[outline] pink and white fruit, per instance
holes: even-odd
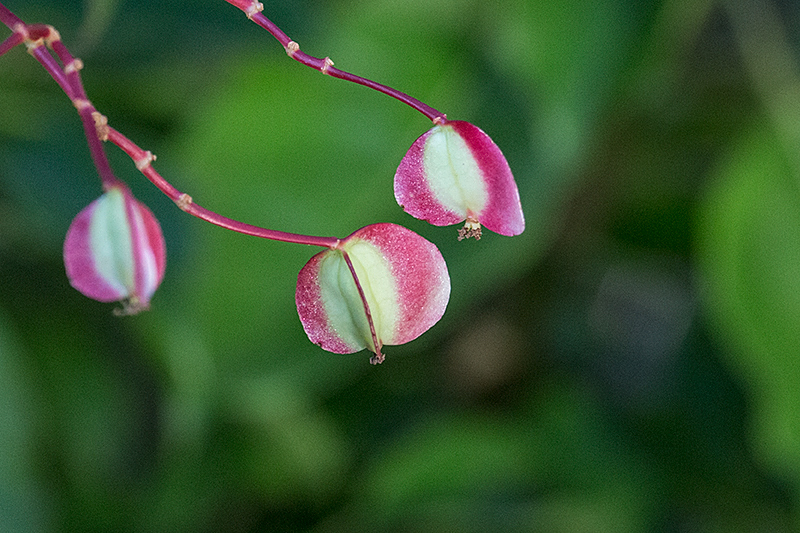
[[[506,159],[491,138],[475,125],[461,121],[441,121],[416,140],[402,160],[395,175],[394,188],[397,201],[409,214],[438,226],[450,225],[466,221],[464,228],[460,232],[460,238],[473,236],[479,239],[481,225],[498,234],[509,236],[518,235],[524,231],[525,225],[518,189]]]
[[[78,214],[69,227],[64,244],[64,257],[67,275],[71,285],[86,296],[102,302],[124,301],[123,313],[133,313],[148,307],[150,300],[163,278],[165,267],[165,245],[159,223],[147,207],[135,199],[127,188],[120,184],[112,187]]]
[[[444,313],[450,294],[450,280],[445,262],[436,246],[414,232],[395,224],[383,223],[364,227],[340,242],[338,246],[319,253],[312,257],[299,273],[296,294],[297,309],[305,331],[310,340],[330,352],[344,354],[356,352],[366,348],[375,353],[371,360],[374,365],[383,361],[382,346],[404,344],[416,338],[437,323]]]

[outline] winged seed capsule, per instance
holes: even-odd
[[[384,360],[381,350],[384,345],[398,345],[411,341],[432,327],[443,315],[450,296],[450,280],[445,262],[436,246],[414,232],[395,224],[383,223],[364,227],[343,240],[338,247],[321,252],[312,257],[299,273],[296,296],[297,309],[305,331],[310,340],[330,352],[344,354],[356,352],[366,348],[375,353],[371,360],[374,365]]]
[[[414,142],[402,160],[395,175],[394,188],[397,201],[409,214],[438,226],[450,225],[465,222],[464,228],[459,231],[460,239],[471,237],[480,238],[482,226],[501,235],[512,236],[523,233],[525,225],[518,189],[506,159],[491,138],[476,126],[462,121],[441,121]]]

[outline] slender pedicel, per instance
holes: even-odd
[[[333,62],[329,57],[321,58],[314,57],[301,51],[298,43],[292,40],[276,25],[262,14],[263,4],[255,0],[225,0],[245,12],[247,17],[266,30],[278,40],[291,58],[324,74],[368,87],[392,97],[412,107],[433,121],[446,119],[446,115],[419,100],[393,88],[333,67]]]

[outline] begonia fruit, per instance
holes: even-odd
[[[410,230],[394,224],[382,223],[364,227],[340,242],[338,246],[319,253],[312,257],[299,273],[296,296],[297,309],[303,326],[310,340],[328,351],[341,354],[354,353],[366,348],[375,353],[371,360],[374,365],[383,361],[382,346],[407,343],[431,328],[443,315],[450,296],[450,279],[444,259],[435,245]]]
[[[71,285],[87,297],[103,302],[122,301],[123,305],[120,313],[129,314],[148,308],[150,300],[163,278],[165,267],[165,244],[159,223],[147,207],[134,198],[126,186],[118,184],[111,187],[78,214],[69,227],[64,244],[64,258],[67,275]]]
[[[486,133],[468,122],[441,120],[414,142],[402,160],[395,175],[394,190],[397,201],[409,214],[438,226],[466,223],[459,233],[459,240],[470,237],[481,238],[481,225],[496,233],[507,236],[518,235],[524,231],[525,225],[518,189],[508,164],[501,151]]]

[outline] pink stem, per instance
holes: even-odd
[[[229,3],[244,11],[250,19],[266,30],[278,40],[291,58],[324,74],[368,87],[392,97],[412,107],[434,122],[440,122],[446,120],[446,115],[432,107],[402,92],[387,86],[333,67],[333,62],[327,57],[323,59],[314,57],[300,51],[299,45],[288,37],[281,29],[262,14],[263,5],[256,0],[225,0]]]
[[[58,33],[53,30],[54,35],[49,44],[59,58],[64,67],[62,71],[66,79],[66,84],[69,88],[64,90],[77,108],[82,121],[90,152],[104,187],[106,189],[119,183],[112,170],[99,135],[97,122],[95,117],[102,117],[88,98],[82,83],[79,70],[84,66],[81,61],[73,56],[63,44]]]
[[[0,44],[0,56],[1,56],[11,49],[20,44],[24,41],[24,37],[20,34],[15,32]]]
[[[111,127],[107,127],[108,140],[117,146],[132,159],[142,174],[180,207],[184,211],[198,218],[227,229],[240,233],[277,241],[333,248],[339,246],[340,240],[334,237],[316,237],[273,230],[244,223],[225,217],[196,204],[188,194],[182,193],[166,180],[152,167],[151,163],[155,158],[151,152],[142,149],[124,135]]]
[[[7,8],[2,4],[0,2],[0,21],[8,27],[13,30],[13,26],[17,24],[22,24],[22,20],[15,15]]]
[[[381,352],[382,347],[377,336],[370,308],[363,289],[361,285],[351,260],[349,256],[345,250],[341,249],[341,252],[354,280],[358,292],[361,299],[369,326],[372,339],[375,350],[375,355],[370,359],[370,363],[374,365],[382,363],[386,358]]]

